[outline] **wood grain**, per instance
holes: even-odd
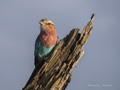
[[[71,30],[69,34],[66,37],[59,41],[59,42],[54,49],[48,56],[44,58],[44,60],[40,63],[38,65],[34,70],[30,78],[27,83],[23,89],[24,90],[65,90],[67,86],[71,79],[71,74],[74,68],[80,59],[83,55],[84,54],[84,50],[82,50],[83,47],[88,40],[88,39],[92,32],[93,26],[92,22],[95,16],[94,14],[93,14],[90,21],[83,29],[81,35],[78,28]]]

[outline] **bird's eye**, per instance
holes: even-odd
[[[47,23],[47,25],[51,25],[51,23]]]

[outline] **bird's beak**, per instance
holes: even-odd
[[[41,25],[44,25],[44,23],[40,21],[37,22]]]

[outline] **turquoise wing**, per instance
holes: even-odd
[[[38,37],[35,43],[35,45],[34,56],[36,57],[38,53],[39,49],[41,45],[39,40]]]

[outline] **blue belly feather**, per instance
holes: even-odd
[[[51,51],[53,48],[53,46],[52,46],[49,48],[44,47],[41,43],[39,50],[38,49],[38,54],[41,54],[39,55],[44,56],[51,52]]]
[[[55,46],[52,46],[49,48],[44,47],[37,39],[37,41],[35,45],[35,49],[34,54],[36,58],[37,56],[38,60],[41,60],[42,57],[50,53],[54,47]]]

